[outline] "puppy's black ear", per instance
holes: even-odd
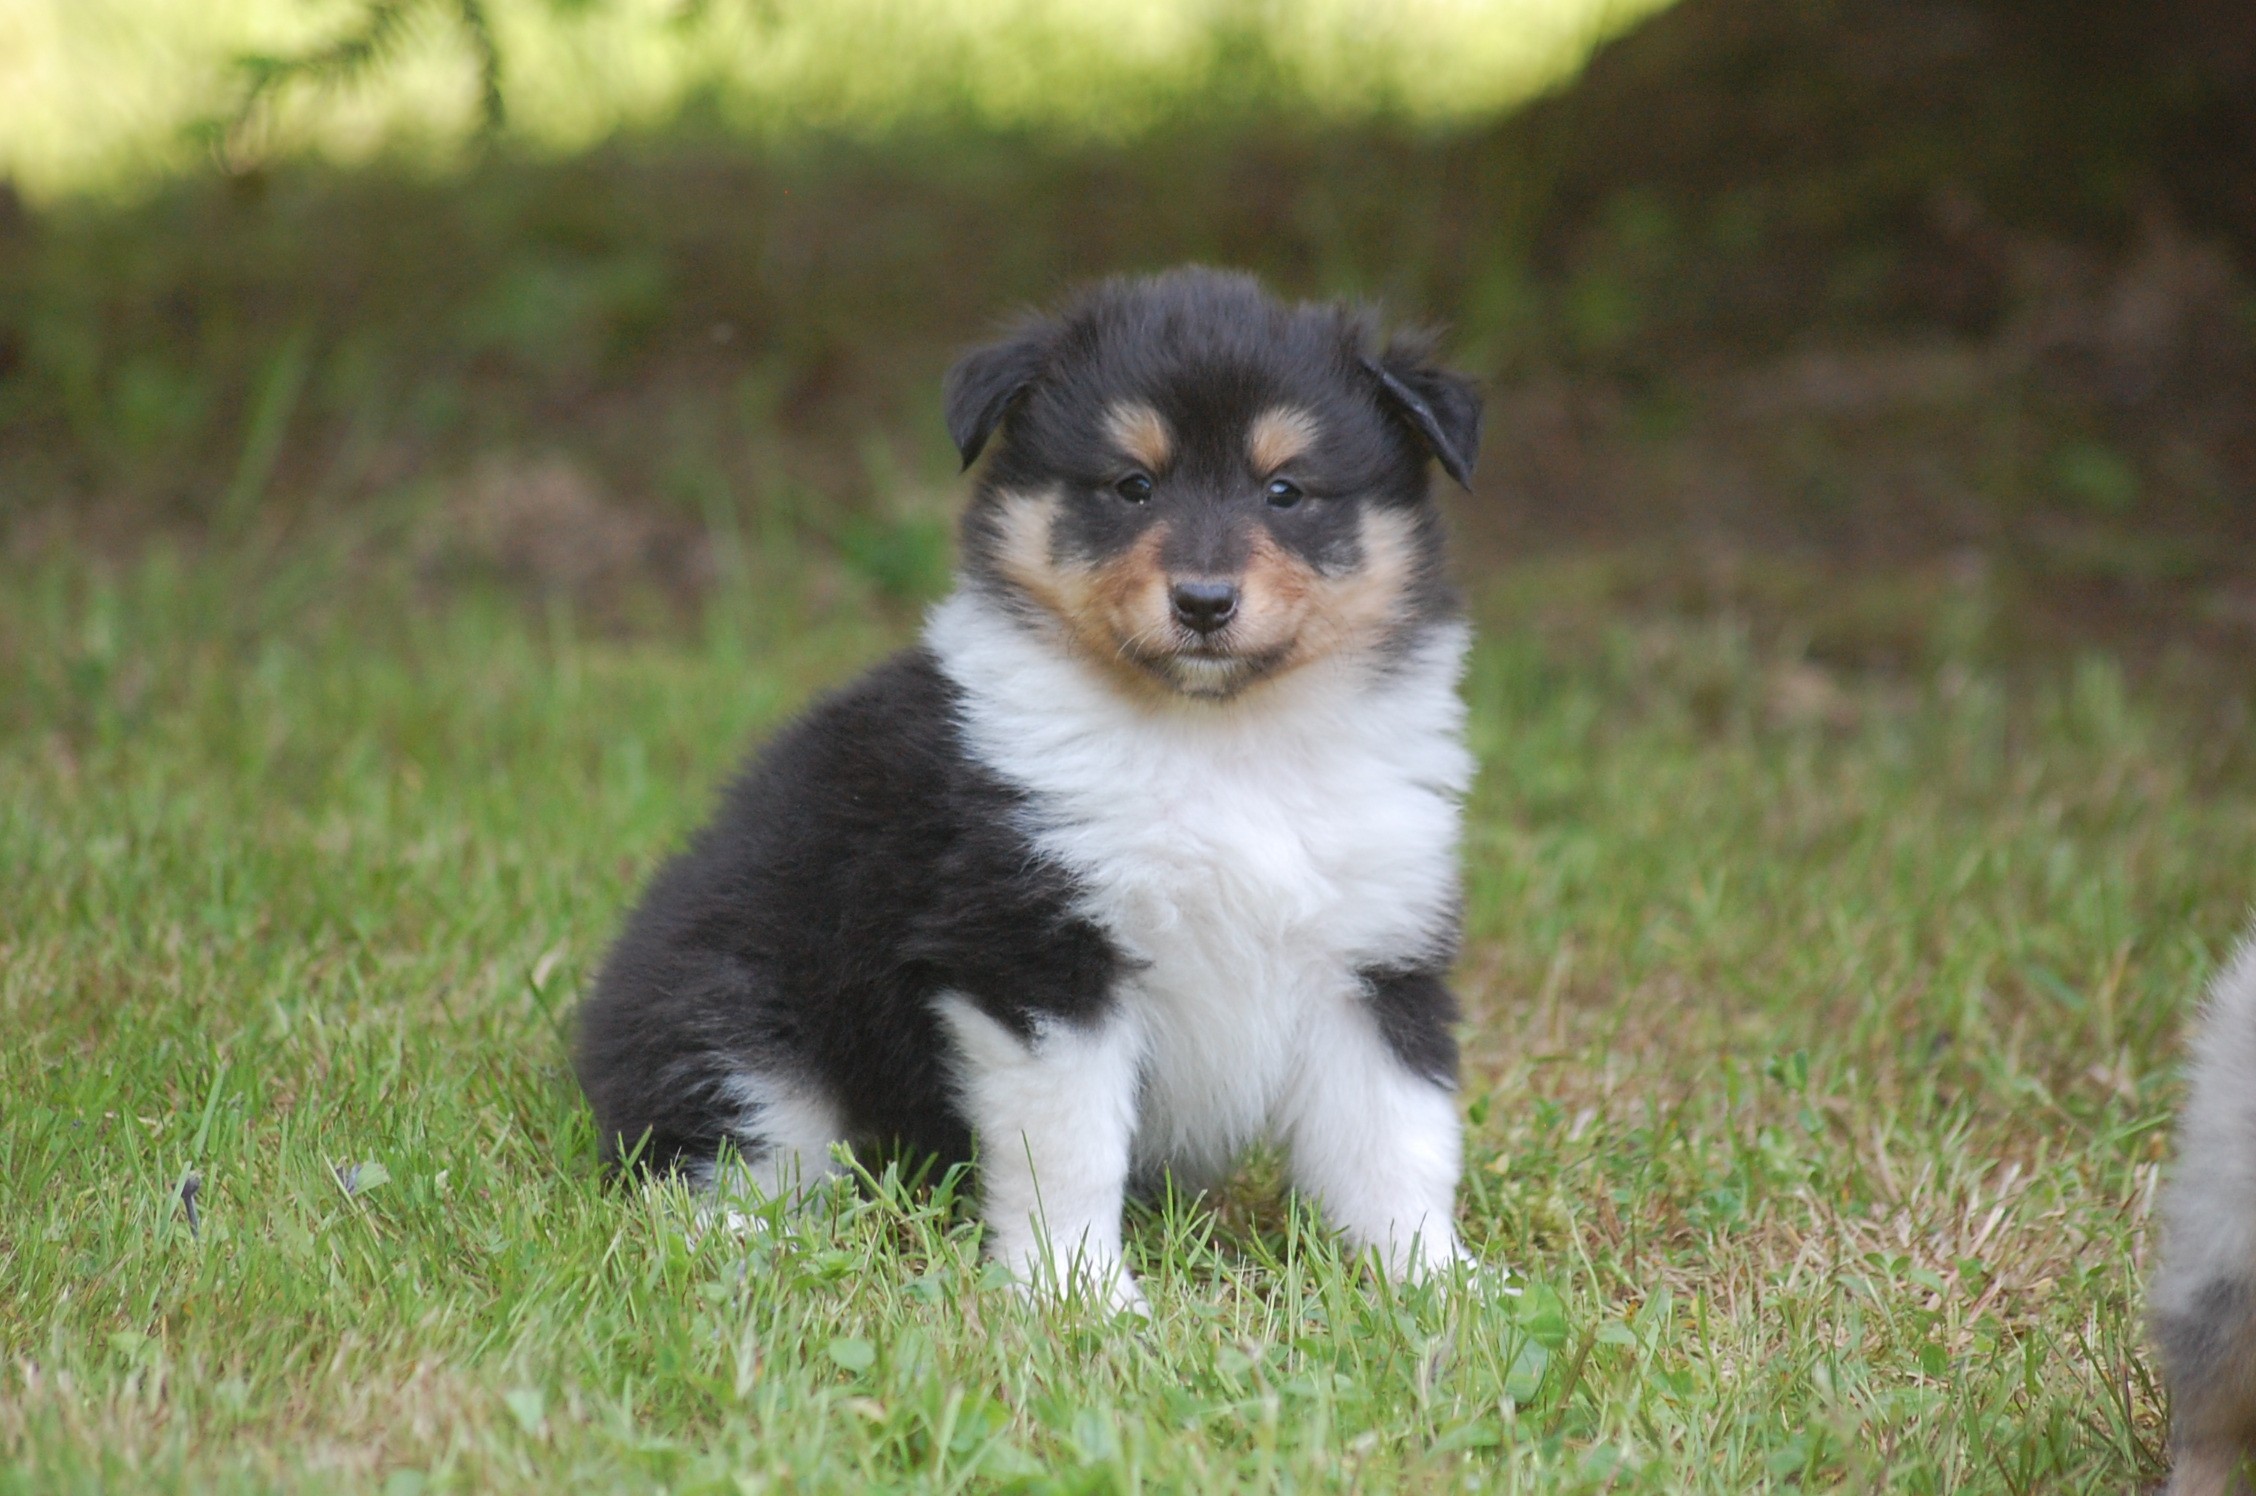
[[[967,470],[972,465],[1006,415],[1040,375],[1049,349],[1051,329],[1047,323],[1035,322],[1020,326],[1010,337],[966,354],[949,370],[944,382],[944,415],[950,435]]]
[[[1459,485],[1469,490],[1471,474],[1478,455],[1483,401],[1473,380],[1429,363],[1423,344],[1391,346],[1383,356],[1363,359],[1364,366],[1378,379],[1384,401],[1414,428],[1432,455]]]

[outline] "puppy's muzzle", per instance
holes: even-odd
[[[1178,581],[1171,584],[1169,595],[1173,617],[1187,628],[1203,636],[1213,634],[1224,627],[1236,616],[1240,601],[1239,589],[1233,582],[1201,579]]]

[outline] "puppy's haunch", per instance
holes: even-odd
[[[978,1160],[990,1247],[1027,1280],[1083,1284],[1123,1307],[1141,1302],[1120,1263],[1123,1191],[1169,1174],[1193,1186],[1215,1178],[1257,1137],[1275,1138],[1337,1229],[1402,1275],[1452,1262],[1459,1154],[1453,1000],[1443,980],[1457,943],[1459,802],[1472,777],[1456,686],[1468,634],[1447,584],[1427,465],[1467,478],[1478,447],[1480,398],[1413,339],[1383,343],[1360,313],[1272,301],[1250,278],[1193,270],[1106,285],[961,361],[948,380],[946,419],[967,466],[988,453],[963,523],[960,586],[930,616],[922,642],[818,705],[756,757],[695,841],[657,875],[605,966],[582,1018],[577,1065],[609,1157],[682,1172],[697,1183],[788,1192],[835,1168],[834,1143]]]
[[[2192,1043],[2189,1096],[2181,1118],[2174,1176],[2164,1197],[2161,1259],[2150,1290],[2152,1321],[2172,1399],[2174,1462],[2170,1496],[2219,1496],[2256,1491],[2246,1473],[2256,1469],[2256,936],[2252,936],[2214,983]]]

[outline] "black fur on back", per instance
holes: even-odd
[[[663,1168],[712,1159],[737,1112],[720,1090],[733,1070],[779,1072],[816,1082],[843,1110],[854,1142],[965,1161],[971,1140],[948,1095],[947,1049],[929,1002],[943,988],[965,993],[991,1015],[1024,1033],[1037,1012],[1082,1018],[1104,1004],[1120,959],[1104,935],[1074,912],[1071,880],[1035,854],[1013,825],[1014,793],[964,755],[955,724],[956,690],[923,650],[908,650],[819,704],[763,752],[728,790],[715,820],[657,875],[606,963],[579,1021],[577,1073],[595,1109],[604,1157]]]

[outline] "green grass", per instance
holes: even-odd
[[[766,533],[696,606],[634,598],[597,617],[415,569],[381,536],[318,532],[109,562],[19,546],[0,575],[0,1489],[855,1490],[2120,1491],[2158,1474],[2160,1407],[2139,1342],[2137,1268],[2166,1129],[2177,1024],[2244,910],[2256,865],[2256,773],[2246,693],[2183,661],[2134,674],[2102,655],[2053,665],[1992,658],[1965,611],[1904,602],[1926,651],[1889,674],[1843,673],[1725,613],[1620,605],[1604,564],[1524,566],[1476,587],[1484,635],[1468,684],[1483,767],[1469,838],[1467,1238],[1526,1279],[1524,1296],[1388,1287],[1340,1257],[1257,1159],[1225,1194],[1137,1219],[1131,1246],[1154,1303],[1148,1326],[1026,1306],[981,1266],[971,1217],[949,1196],[881,1180],[751,1241],[687,1232],[679,1200],[607,1188],[563,1056],[568,1015],[639,877],[694,823],[744,743],[908,633],[913,615],[818,542]],[[201,1176],[199,1236],[175,1200],[190,1170]]]

